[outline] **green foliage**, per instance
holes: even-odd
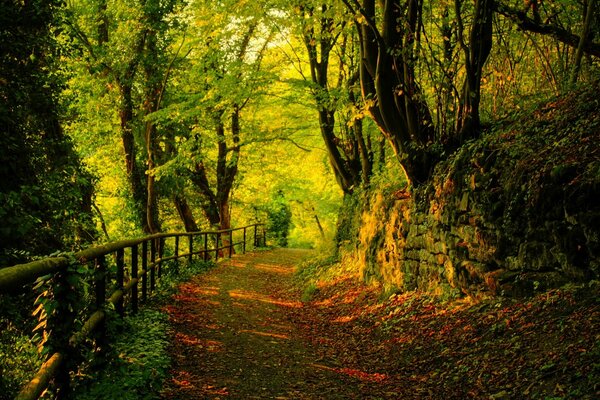
[[[66,347],[65,337],[70,337],[72,333],[79,330],[89,315],[91,300],[89,283],[91,279],[93,271],[74,258],[72,253],[56,253],[51,256],[63,256],[70,259],[70,264],[64,271],[51,275],[47,275],[37,279],[33,289],[38,295],[35,301],[32,316],[37,319],[37,324],[33,330],[34,336],[31,340],[37,344],[38,351],[41,355],[46,357],[57,351],[64,351]]]
[[[0,190],[0,217],[3,222],[0,231],[0,266],[15,263],[24,259],[13,258],[19,250],[26,250],[31,254],[44,254],[60,248],[75,247],[77,240],[89,240],[93,234],[86,207],[92,195],[92,176],[83,168],[70,140],[63,134],[57,98],[63,84],[58,61],[62,49],[56,41],[60,1],[37,1],[25,2],[10,1],[4,3],[0,12],[0,40],[1,44],[0,69]],[[92,234],[79,238],[75,237],[78,229]]]
[[[117,398],[130,399],[157,399],[164,380],[167,376],[170,364],[170,359],[167,352],[169,323],[167,315],[160,311],[159,307],[175,293],[178,284],[213,267],[214,263],[210,262],[196,261],[190,264],[176,265],[175,260],[163,264],[163,274],[159,282],[159,290],[153,294],[150,303],[144,305],[138,314],[121,319],[112,312],[108,313],[109,317],[108,329],[111,343],[108,352],[102,360],[91,362],[93,354],[87,354],[87,361],[79,371],[74,386],[73,397],[79,399],[113,399]],[[98,371],[97,366],[102,366]]]
[[[212,261],[194,260],[191,264],[187,263],[177,265],[174,259],[163,264],[163,274],[160,280],[160,290],[154,294],[152,298],[154,303],[160,303],[169,299],[176,291],[179,283],[188,281],[194,276],[203,273],[217,265]]]
[[[312,289],[310,287],[315,285],[315,282],[326,274],[328,270],[335,269],[339,262],[339,258],[337,254],[334,254],[334,249],[328,252],[322,252],[320,256],[314,257],[307,260],[298,265],[296,274],[296,278],[306,286],[306,290],[312,295],[316,288]]]
[[[90,271],[72,258],[72,262],[65,271],[39,278],[29,293],[18,296],[5,296],[1,297],[0,320],[0,388],[2,388],[0,398],[13,398],[22,387],[24,383],[29,381],[45,359],[55,351],[65,352],[66,340],[72,333],[80,328],[89,315],[90,298],[88,284]],[[72,254],[57,253],[53,256],[63,256],[73,258]],[[78,361],[77,357],[69,361]],[[72,368],[68,364],[65,368]]]
[[[288,243],[288,236],[292,223],[292,214],[290,206],[282,191],[278,191],[273,197],[271,202],[267,206],[267,231],[269,236],[275,241],[278,246],[287,247]]]
[[[142,309],[137,315],[128,317],[121,321],[115,320],[112,324],[118,324],[119,333],[115,339],[107,358],[105,367],[98,373],[84,375],[75,385],[73,397],[81,400],[102,399],[108,400],[117,399],[129,400],[146,399],[159,399],[158,393],[167,374],[171,359],[167,355],[168,319],[166,315],[158,311],[150,309]],[[113,325],[112,332],[117,331]]]
[[[301,296],[301,301],[305,303],[311,301],[318,292],[318,289],[315,283],[309,283],[305,288]]]
[[[358,236],[358,232],[360,228],[361,221],[361,217],[365,204],[365,193],[361,191],[357,191],[351,195],[345,195],[342,206],[339,213],[335,238],[335,242],[339,249],[344,248],[353,249],[357,244]]]
[[[29,336],[23,334],[21,329],[17,327],[10,321],[0,317],[0,360],[3,360],[0,364],[0,400],[9,400],[13,399],[24,383],[32,378],[35,371],[41,366],[42,360],[36,346],[31,340]]]

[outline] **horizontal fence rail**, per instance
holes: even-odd
[[[68,340],[61,339],[62,347],[50,354],[33,379],[24,386],[17,397],[18,400],[36,400],[49,386],[52,380],[57,392],[66,395],[69,386],[68,373],[60,372],[68,356],[73,355],[79,345],[94,334],[97,341],[106,341],[104,327],[107,306],[113,307],[117,314],[123,317],[127,309],[132,313],[137,313],[140,303],[145,301],[156,289],[157,281],[161,278],[166,261],[174,261],[175,268],[179,268],[179,259],[185,259],[191,263],[195,255],[205,261],[217,259],[226,256],[231,257],[236,252],[245,253],[250,246],[254,248],[266,246],[266,230],[264,224],[258,223],[242,227],[224,230],[182,233],[159,233],[141,238],[113,242],[80,251],[68,256],[50,257],[36,261],[0,269],[0,293],[20,293],[26,290],[25,286],[34,282],[39,278],[47,276],[57,276],[68,272],[70,266],[76,264],[87,267],[91,272],[94,304],[89,305],[93,311],[78,331],[71,327],[62,327],[61,332],[70,332]]]

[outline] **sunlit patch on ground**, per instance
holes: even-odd
[[[235,267],[240,268],[245,268],[248,266],[248,262],[243,261],[241,260],[231,259],[227,261],[227,266]]]
[[[332,320],[332,322],[337,323],[345,323],[350,322],[356,319],[357,316],[352,316],[349,315],[345,316],[341,316]]]
[[[315,368],[328,370],[357,379],[368,382],[382,382],[388,379],[388,375],[381,373],[370,373],[356,369],[348,368],[334,368],[323,365],[317,364],[312,364]]]
[[[247,333],[261,336],[275,338],[279,339],[288,340],[290,339],[288,335],[284,334],[275,333],[269,332],[265,332],[253,330],[247,330],[243,329],[238,332],[245,333]]]
[[[175,335],[175,339],[185,346],[190,346],[199,347],[209,352],[220,352],[224,351],[224,346],[223,342],[215,340],[200,338],[182,333],[178,331]]]
[[[240,289],[235,289],[228,292],[232,298],[255,301],[277,305],[288,307],[297,308],[302,307],[302,303],[298,301],[291,301],[279,299],[253,291],[249,291]]]
[[[289,275],[294,273],[296,269],[288,266],[284,266],[271,264],[268,264],[258,263],[253,265],[253,267],[261,271],[285,275]]]
[[[209,296],[217,296],[219,293],[219,288],[217,287],[197,287],[195,291],[195,293],[202,295]]]

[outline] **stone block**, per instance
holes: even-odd
[[[533,271],[547,270],[556,265],[557,261],[551,250],[552,246],[548,243],[535,241],[526,241],[519,246],[519,251],[518,256],[521,266],[528,270]]]

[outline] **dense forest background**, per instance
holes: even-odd
[[[430,180],[435,166],[467,141],[479,137],[492,122],[525,114],[545,100],[597,79],[599,47],[598,8],[594,1],[422,1],[220,2],[147,0],[125,4],[102,0],[94,1],[3,1],[1,41],[2,160],[0,201],[2,261],[5,265],[61,249],[159,231],[238,226],[250,221],[271,219],[274,230],[291,228],[289,245],[314,247],[334,237],[340,202],[358,192],[416,187]]]

